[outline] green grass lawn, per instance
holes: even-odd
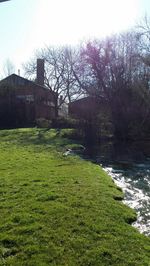
[[[143,236],[134,228],[130,224],[135,218],[135,212],[121,203],[120,199],[123,197],[121,190],[116,187],[110,177],[98,166],[83,160],[76,156],[63,156],[63,152],[68,145],[73,145],[65,138],[63,138],[63,134],[54,130],[47,131],[43,129],[19,129],[15,130],[1,130],[0,133],[0,265],[23,266],[46,266],[50,265],[67,266],[112,266],[146,266],[150,265],[150,238]]]

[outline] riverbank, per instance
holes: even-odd
[[[95,146],[87,147],[84,154],[84,158],[87,158],[97,164],[101,165],[104,170],[110,175],[116,184],[118,186],[123,189],[124,194],[124,198],[123,202],[127,205],[135,210],[137,214],[137,220],[133,225],[142,233],[150,237],[150,157],[149,159],[150,151],[150,141],[141,141],[139,142],[101,142],[100,145]]]
[[[135,210],[137,214],[137,218],[133,225],[134,226],[142,233],[150,237],[150,198],[149,177],[149,173],[150,165],[148,165],[148,169],[146,169],[146,164],[140,165],[145,167],[141,169],[140,168],[138,164],[137,167],[128,169],[126,166],[126,171],[114,169],[113,167],[104,167],[104,169],[112,178],[116,184],[118,186],[123,189],[124,194],[124,198],[123,202],[128,206]],[[135,177],[136,174],[136,179]]]
[[[120,266],[149,266],[150,256],[150,238],[144,236],[129,224],[136,219],[136,213],[131,209],[127,207],[119,200],[123,198],[123,193],[115,185],[111,179],[99,166],[83,160],[77,156],[65,156],[64,153],[68,147],[72,147],[73,143],[63,136],[63,131],[57,132],[54,130],[32,129],[16,129],[18,130],[0,131],[0,212],[1,216],[0,223],[0,265],[23,266],[29,266],[33,265],[40,266],[53,265],[85,266],[89,265],[98,266],[109,265]]]

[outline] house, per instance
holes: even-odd
[[[98,98],[90,96],[88,96],[74,101],[70,103],[69,104],[69,116],[76,119],[90,119],[96,116],[100,109],[100,100]]]
[[[111,112],[110,107],[107,101],[102,97],[90,96],[88,96],[74,101],[69,104],[69,116],[80,121],[80,125],[78,129],[79,131],[81,130],[85,138],[88,143],[93,143],[90,141],[93,141],[97,139],[110,137],[112,136],[113,128],[111,118]]]
[[[37,119],[43,118],[49,120],[55,118],[55,97],[54,92],[52,92],[44,86],[44,61],[41,59],[37,59],[37,78],[35,83],[18,75],[13,74],[0,81],[0,127],[8,126],[30,126],[35,125]]]

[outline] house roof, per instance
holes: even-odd
[[[84,101],[88,99],[91,99],[91,96],[84,96],[84,97],[77,99],[74,100],[70,103],[76,103]]]
[[[37,86],[42,89],[48,89],[44,86],[40,85],[35,82],[29,80],[25,78],[15,74],[12,74],[8,76],[0,81],[0,83],[7,83],[7,82],[13,85],[18,85],[27,86],[25,85],[29,86],[27,85]]]
[[[97,102],[97,103],[103,98],[99,98],[95,96],[87,96],[83,97],[79,99],[73,101],[69,103],[69,105],[80,104],[87,102],[87,103],[93,101],[93,102]]]

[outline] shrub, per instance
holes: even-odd
[[[77,120],[70,118],[59,117],[55,119],[54,118],[52,125],[54,128],[76,128],[78,124],[78,120]]]
[[[42,128],[50,128],[52,124],[51,120],[48,120],[44,118],[38,118],[37,120],[36,118],[36,123],[37,127]]]

